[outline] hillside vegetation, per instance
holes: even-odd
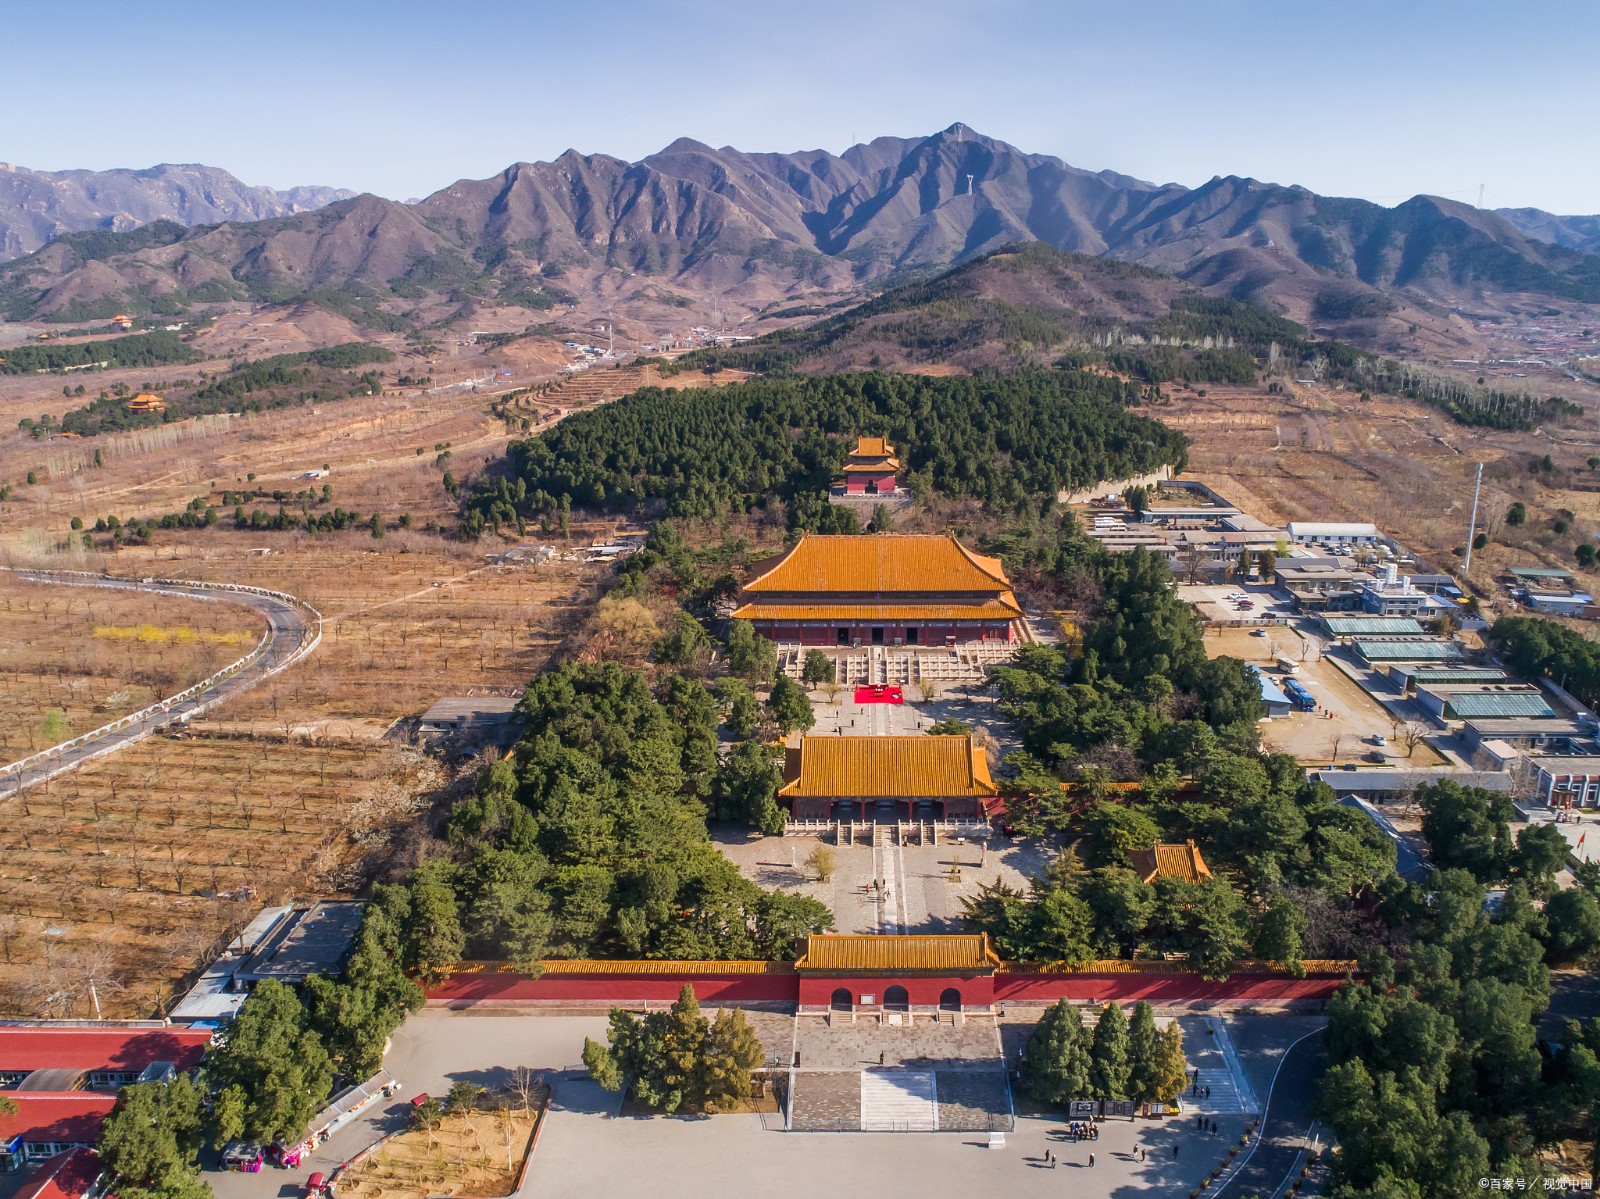
[[[1184,463],[1187,441],[1182,435],[1131,409],[1145,398],[1146,388],[1099,374],[1074,370],[1033,370],[997,377],[937,378],[876,373],[774,378],[687,392],[645,388],[609,406],[569,417],[548,432],[510,446],[510,475],[492,480],[473,499],[468,514],[468,532],[567,507],[623,509],[658,500],[670,515],[707,516],[750,509],[775,496],[791,504],[791,521],[800,524],[848,514],[830,512],[822,497],[858,435],[884,435],[902,449],[906,483],[913,489],[1010,508],[1030,498]]]
[[[37,437],[59,430],[81,436],[122,431],[223,412],[255,412],[301,404],[330,402],[351,396],[374,394],[381,389],[381,381],[374,372],[354,373],[357,367],[393,361],[395,354],[381,346],[364,343],[345,344],[238,363],[227,372],[199,384],[187,383],[187,390],[167,397],[165,411],[129,410],[124,397],[105,393],[82,407],[67,411],[57,425],[47,420],[27,423]]]
[[[1582,411],[1563,399],[1470,384],[1312,334],[1305,327],[1259,305],[1207,294],[1176,279],[1133,264],[1067,253],[1035,243],[1004,248],[926,281],[907,284],[810,326],[785,329],[739,345],[695,351],[662,368],[666,372],[731,368],[778,374],[941,364],[977,371],[1032,365],[1098,366],[1146,383],[1252,385],[1269,376],[1316,379],[1426,401],[1464,425],[1523,430]]]

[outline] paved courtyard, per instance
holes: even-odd
[[[835,913],[836,931],[852,933],[918,933],[961,932],[962,899],[976,896],[980,886],[1002,880],[1022,889],[1045,868],[1052,847],[1037,841],[1014,842],[998,834],[986,840],[930,845],[836,845],[807,836],[759,837],[742,826],[718,826],[712,835],[722,852],[738,865],[743,875],[765,887],[775,887],[819,899]],[[808,855],[823,842],[835,853],[836,871],[828,883],[819,882],[804,865]],[[883,884],[881,892],[867,887],[874,879]]]
[[[774,1191],[801,1199],[835,1199],[841,1189],[883,1195],[976,1193],[1130,1195],[1136,1190],[1187,1196],[1237,1141],[1249,1117],[1214,1104],[1219,1133],[1204,1133],[1193,1117],[1103,1122],[1101,1139],[1092,1145],[1071,1142],[1062,1115],[1034,1111],[1021,1099],[1015,1127],[1004,1148],[990,1149],[981,1133],[799,1133],[778,1131],[774,1116],[736,1115],[701,1118],[619,1116],[620,1099],[587,1080],[580,1063],[584,1036],[604,1038],[603,1017],[514,1014],[488,1015],[430,1010],[411,1018],[396,1035],[385,1065],[403,1084],[395,1102],[359,1118],[299,1169],[247,1175],[206,1171],[219,1199],[291,1199],[312,1171],[329,1169],[408,1116],[407,1098],[420,1092],[443,1093],[458,1078],[498,1087],[512,1067],[523,1064],[544,1071],[554,1085],[555,1102],[524,1192],[544,1198],[645,1194],[675,1199]],[[1288,1045],[1321,1025],[1315,1018],[1264,1015],[1228,1021],[1182,1018],[1191,1059],[1216,1094],[1229,1067],[1212,1027],[1225,1032],[1246,1085],[1262,1104]],[[949,1107],[967,1100],[960,1081],[941,1069],[938,1074],[939,1101]],[[892,1073],[862,1082],[860,1074],[849,1073],[841,1101],[894,1080]],[[974,1049],[993,1044],[994,1026],[969,1022]],[[1009,1054],[1029,1027],[1021,1022],[1001,1024]],[[853,1060],[876,1047],[852,1042],[838,1051]],[[783,1020],[774,1016],[762,1039],[780,1042]],[[1043,1160],[1047,1148],[1062,1162],[1054,1171]],[[1098,1159],[1092,1173],[1086,1162],[1091,1149]]]

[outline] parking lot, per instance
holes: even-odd
[[[1302,763],[1321,766],[1359,762],[1366,765],[1423,768],[1442,764],[1445,760],[1424,742],[1409,752],[1396,733],[1397,718],[1322,653],[1323,641],[1307,630],[1303,619],[1296,626],[1276,626],[1259,632],[1244,628],[1207,628],[1205,642],[1210,656],[1230,655],[1253,664],[1280,684],[1284,674],[1274,666],[1277,659],[1284,658],[1296,665],[1294,676],[1320,705],[1315,712],[1292,711],[1289,716],[1271,719],[1262,726],[1263,745],[1269,750],[1289,754]],[[1382,748],[1372,743],[1377,735],[1389,742]]]
[[[1231,584],[1179,584],[1178,591],[1180,598],[1193,605],[1207,625],[1223,625],[1279,622],[1293,618],[1292,605],[1276,593],[1272,585],[1259,582]]]

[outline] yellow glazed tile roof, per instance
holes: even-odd
[[[865,601],[853,604],[802,604],[755,601],[741,606],[732,614],[735,619],[754,620],[807,620],[879,623],[902,621],[972,620],[1007,621],[1019,618],[1021,613],[1008,592],[1002,599],[967,605],[938,603],[916,604],[897,603],[883,604]]]
[[[883,457],[891,455],[895,452],[885,438],[877,437],[861,437],[850,457]]]
[[[946,971],[962,973],[994,971],[1001,963],[989,947],[986,934],[940,935],[836,935],[809,935],[805,951],[795,964],[799,971],[844,972]]]
[[[934,736],[921,734],[890,736],[805,736],[798,749],[788,753],[786,781],[779,794],[791,798],[814,797],[991,797],[997,793],[983,750],[975,747],[970,736]]]
[[[889,457],[876,462],[848,463],[842,468],[844,473],[863,473],[880,474],[887,470],[893,470],[898,471],[900,464],[897,458]]]
[[[757,565],[757,573],[745,584],[744,593],[862,593],[886,597],[898,593],[980,593],[997,597],[1010,591],[1010,585],[997,559],[982,557],[961,546],[952,535],[853,535],[837,536],[806,534],[787,552]]]
[[[1133,870],[1148,884],[1158,877],[1177,878],[1192,882],[1198,882],[1213,877],[1197,846],[1192,840],[1182,844],[1156,844],[1150,849],[1133,850],[1130,854]]]

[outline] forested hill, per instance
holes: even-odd
[[[467,518],[469,533],[569,506],[616,509],[658,501],[670,515],[710,517],[754,508],[773,496],[788,503],[792,525],[836,531],[853,516],[826,503],[825,492],[858,435],[885,435],[901,450],[904,482],[914,490],[1012,508],[1031,498],[1186,462],[1186,437],[1133,409],[1151,389],[1098,373],[1074,370],[1032,370],[996,377],[935,377],[875,373],[760,379],[723,387],[674,392],[649,387],[602,408],[571,416],[544,434],[510,446],[511,475],[491,480],[471,502]]]
[[[1172,378],[1187,370],[1200,379],[1237,375],[1254,379],[1257,364],[1276,344],[1288,363],[1333,345],[1311,337],[1304,327],[1256,305],[1212,296],[1176,278],[1134,264],[1061,251],[1039,242],[1006,247],[927,280],[890,289],[873,299],[811,325],[792,327],[737,346],[694,352],[666,370],[727,366],[760,371],[827,371],[943,364],[971,370],[1050,364],[1070,350],[1104,349],[1125,359],[1152,358],[1150,377]]]
[[[1143,383],[1257,384],[1273,373],[1282,378],[1310,378],[1427,401],[1465,425],[1524,429],[1580,411],[1562,398],[1473,385],[1314,335],[1303,326],[1259,305],[1208,294],[1182,281],[1133,264],[1059,251],[1039,242],[1006,247],[925,281],[896,287],[867,302],[807,326],[797,326],[733,346],[696,351],[662,367],[665,372],[733,368],[781,374],[867,369],[917,369],[937,365],[979,372],[1045,365],[1104,368]]]

